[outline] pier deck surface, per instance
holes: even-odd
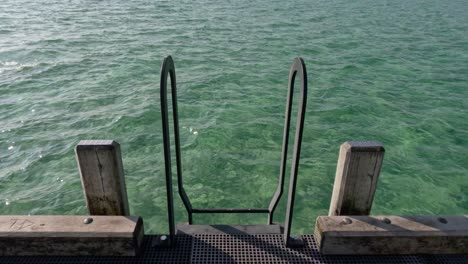
[[[123,264],[152,263],[227,263],[344,263],[404,263],[423,264],[441,263],[454,264],[468,263],[468,255],[426,255],[404,256],[324,256],[319,253],[313,235],[304,235],[305,247],[293,249],[283,247],[282,236],[278,234],[253,235],[227,234],[189,234],[177,235],[177,246],[173,248],[160,248],[152,247],[152,240],[157,236],[149,235],[145,236],[143,254],[137,257],[0,257],[0,264],[17,264],[21,263],[28,264],[54,264],[58,263],[83,264],[119,263]]]

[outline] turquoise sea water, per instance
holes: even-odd
[[[379,140],[386,146],[386,154],[372,214],[467,214],[468,205],[468,3],[462,0],[328,1],[305,0],[293,1],[266,0],[212,1],[76,0],[62,1],[40,0],[1,0],[0,6],[0,214],[85,214],[86,210],[73,148],[82,139],[114,139],[121,144],[131,212],[144,217],[147,231],[154,233],[167,232],[162,140],[158,89],[160,62],[165,55],[173,55],[178,78],[181,136],[186,190],[195,207],[267,207],[276,187],[279,170],[283,120],[288,73],[293,57],[302,56],[308,68],[310,89],[293,227],[294,233],[311,233],[316,215],[327,214],[340,144],[347,140]],[[266,215],[195,215],[195,223],[266,223]],[[176,196],[176,219],[180,222],[188,221],[180,199]],[[282,200],[274,220],[282,223],[286,206]]]

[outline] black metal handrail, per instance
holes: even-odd
[[[174,133],[176,153],[177,177],[177,182],[179,194],[183,202],[185,207],[188,212],[192,211],[192,206],[183,187],[181,162],[180,145],[178,118],[177,95],[175,67],[171,56],[167,56],[164,60],[161,67],[160,90],[161,113],[162,119],[163,138],[166,181],[167,199],[170,242],[171,244],[175,243],[175,232],[174,211],[173,198],[172,183],[171,160],[169,125],[167,94],[167,79],[169,74],[171,80],[171,91],[172,97],[173,119]],[[191,223],[192,214],[189,213],[189,220]]]
[[[299,73],[301,80],[300,101],[297,122],[289,191],[286,217],[284,233],[284,238],[287,246],[289,240],[296,185],[296,181],[299,163],[299,159],[307,97],[307,75],[304,62],[301,57],[295,59],[290,70],[285,122],[279,183],[276,191],[268,208],[221,208],[203,209],[193,208],[183,186],[178,119],[177,97],[175,68],[171,55],[164,59],[161,69],[160,93],[164,151],[166,182],[168,213],[170,240],[171,245],[175,242],[175,230],[173,196],[172,182],[171,159],[168,110],[167,95],[167,79],[170,75],[171,81],[171,86],[173,117],[177,172],[177,183],[179,194],[187,211],[188,215],[189,224],[193,224],[193,213],[268,213],[268,224],[273,224],[273,214],[282,195],[284,187],[284,180],[285,176],[289,135],[294,83],[297,74]]]
[[[297,178],[302,140],[307,100],[307,74],[305,64],[302,58],[295,58],[291,67],[289,78],[289,82],[286,115],[283,141],[283,145],[280,178],[279,185],[282,188],[278,194],[279,187],[270,205],[270,212],[269,221],[272,221],[273,213],[281,196],[284,183],[284,177],[287,158],[288,142],[293,95],[295,79],[298,73],[301,79],[300,96],[296,127],[296,131],[293,154],[287,205],[284,234],[283,238],[287,247],[291,244],[290,235],[295,197]]]

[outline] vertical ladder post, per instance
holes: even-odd
[[[163,141],[165,168],[168,213],[169,231],[169,245],[174,246],[176,241],[175,232],[174,208],[172,184],[171,157],[170,137],[169,126],[169,116],[167,92],[168,78],[169,76],[171,80],[171,91],[173,116],[174,138],[176,159],[177,175],[177,183],[179,194],[188,213],[189,224],[192,224],[192,206],[183,186],[182,170],[181,163],[180,137],[179,135],[178,112],[176,82],[175,66],[171,56],[169,56],[164,59],[161,67],[160,86],[160,95],[161,115],[162,121]],[[164,245],[167,241],[161,241],[157,242]]]
[[[75,154],[80,173],[81,181],[88,210],[90,215],[118,215],[129,216],[129,208],[126,188],[121,155],[119,143],[112,140],[82,140],[75,148]]]
[[[162,120],[164,156],[165,162],[166,189],[167,197],[168,216],[169,230],[169,244],[174,246],[175,242],[175,229],[174,208],[173,197],[172,182],[171,159],[170,149],[169,128],[168,106],[167,101],[167,78],[169,74],[171,81],[172,90],[175,90],[176,83],[175,76],[175,72],[173,63],[172,58],[168,57],[163,62],[161,71],[160,88],[160,94],[161,110]],[[177,99],[173,99],[173,101]]]
[[[305,64],[302,58],[295,58],[291,67],[289,78],[288,96],[287,100],[285,129],[283,141],[283,150],[280,177],[281,190],[283,188],[287,154],[289,132],[285,131],[290,129],[290,125],[291,107],[293,98],[294,84],[296,78],[299,74],[300,81],[300,93],[299,102],[296,125],[296,130],[293,153],[291,169],[286,215],[283,238],[285,245],[288,247],[302,246],[303,242],[302,239],[290,237],[291,230],[296,188],[298,170],[299,166],[301,148],[307,100],[307,74]],[[275,194],[274,198],[270,205],[271,210],[270,213],[272,215],[277,203],[274,199],[280,197]]]
[[[352,141],[341,144],[340,151],[329,212],[329,216],[350,215],[367,215],[370,213],[376,188],[379,175],[381,170],[385,149],[381,143],[369,141],[365,142],[355,142]]]

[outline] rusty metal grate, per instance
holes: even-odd
[[[333,264],[338,263],[343,264],[347,263],[354,264],[420,264],[468,264],[468,255],[445,255],[423,256],[323,256],[319,254],[313,235],[304,235],[306,245],[302,248],[285,248],[281,234],[250,235],[208,234],[197,234],[192,236],[188,235],[177,235],[177,246],[173,248],[157,248],[151,246],[152,239],[156,236],[145,236],[144,247],[144,254],[138,257],[0,257],[1,264],[75,264],[133,264],[162,263],[181,264],[190,263],[194,264],[201,263],[291,263]]]

